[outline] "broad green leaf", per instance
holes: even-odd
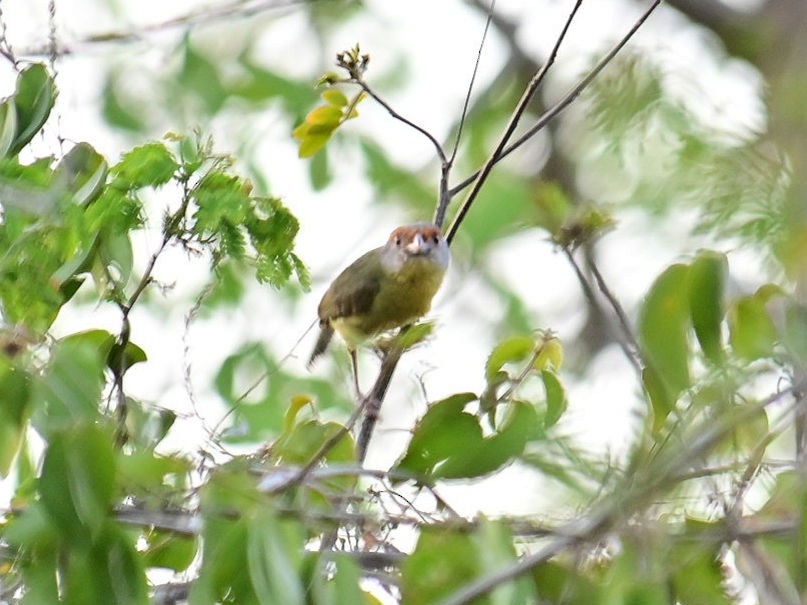
[[[515,336],[504,340],[496,345],[487,359],[485,372],[487,380],[491,380],[504,365],[511,362],[522,361],[535,351],[536,343],[532,337],[524,336]]]
[[[765,297],[757,294],[750,296],[742,297],[734,301],[730,307],[728,315],[730,331],[730,342],[734,352],[739,356],[751,360],[763,358],[772,356],[777,339],[776,328],[767,310]]]
[[[408,605],[432,605],[474,579],[482,572],[473,535],[467,530],[438,527],[424,526],[421,530],[414,552],[405,559],[401,571],[401,584],[402,602]]]
[[[481,429],[475,417],[463,411],[466,405],[477,398],[472,392],[455,395],[430,405],[425,415],[420,419],[415,427],[412,438],[403,457],[396,466],[394,470],[418,474],[430,472],[436,463],[456,453],[468,452],[470,442],[477,443],[482,439]]]
[[[670,392],[656,371],[654,367],[648,366],[642,369],[642,384],[650,400],[652,415],[652,421],[653,431],[656,432],[662,428],[667,417],[672,411],[675,405],[675,401],[672,397]]]
[[[76,144],[62,159],[55,170],[55,177],[71,194],[76,204],[83,205],[97,198],[105,184],[108,171],[107,161],[87,143]]]
[[[80,604],[101,603],[113,605],[147,605],[149,602],[145,575],[140,556],[135,550],[125,533],[112,524],[108,524],[89,549],[72,548],[66,551],[60,575],[62,592],[64,596],[63,602]]]
[[[493,472],[508,464],[522,454],[527,443],[540,433],[540,424],[535,408],[529,403],[516,401],[509,404],[504,419],[496,432],[492,435],[480,439],[481,427],[477,424],[477,431],[464,439],[465,447],[456,451],[437,463],[433,472],[433,478],[455,479],[480,477]]]
[[[195,559],[197,552],[197,541],[193,538],[155,529],[145,535],[144,565],[148,567],[168,568],[176,572],[185,571]]]
[[[51,353],[51,357],[42,376],[35,384],[36,395],[33,420],[38,430],[46,436],[56,431],[95,421],[99,415],[98,406],[101,394],[105,353],[97,349],[106,341],[101,338],[109,335],[105,331],[97,330],[66,338],[56,343]]]
[[[721,324],[723,316],[723,294],[728,265],[725,254],[707,251],[700,253],[690,266],[688,287],[690,310],[693,328],[704,355],[714,364],[722,364],[723,354],[721,335]]]
[[[676,264],[667,268],[653,283],[640,310],[639,321],[639,337],[648,365],[652,368],[660,386],[666,391],[666,396],[669,401],[675,401],[680,393],[690,386],[688,334],[690,313],[688,287],[689,266],[681,264]]]
[[[560,562],[549,561],[533,569],[531,578],[536,591],[540,598],[538,602],[557,603],[567,603],[571,605],[596,605],[602,602],[600,598],[601,590],[593,581],[577,570],[567,566]]]
[[[45,455],[39,484],[42,501],[49,515],[58,525],[65,537],[72,538],[84,536],[94,540],[103,529],[110,511],[115,487],[115,459],[111,436],[94,425],[85,425],[66,432],[53,435]]]
[[[564,388],[556,374],[548,370],[542,370],[541,375],[546,393],[547,410],[544,419],[544,427],[548,428],[556,424],[568,407],[568,403]]]
[[[47,120],[54,104],[57,92],[55,85],[44,65],[37,63],[27,67],[20,72],[17,79],[17,88],[14,98],[17,120],[17,130],[15,138],[10,147],[10,153],[16,153],[26,145],[40,130]]]
[[[728,597],[724,589],[725,579],[722,571],[719,553],[702,542],[684,542],[679,543],[668,555],[668,569],[670,569],[671,582],[676,602],[686,605],[698,605],[702,603],[710,605],[731,605],[734,601]]]
[[[303,537],[296,543],[290,541],[283,522],[279,520],[270,511],[264,511],[256,516],[250,523],[247,538],[247,563],[251,582],[258,602],[262,605],[274,605],[278,604],[293,605],[305,603],[304,589],[301,583],[298,568],[300,558],[299,549]]]

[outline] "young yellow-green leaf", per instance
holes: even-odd
[[[337,107],[346,107],[349,101],[346,96],[341,90],[335,88],[331,88],[324,91],[321,96],[328,104]]]
[[[306,395],[298,395],[293,396],[290,404],[284,416],[283,427],[283,433],[290,433],[295,425],[297,416],[300,410],[307,405],[314,405],[312,398]]]
[[[327,105],[320,106],[311,111],[305,118],[306,123],[313,125],[327,126],[332,128],[336,128],[342,119],[343,114],[340,108]]]
[[[648,362],[672,399],[677,398],[680,393],[690,386],[688,334],[690,314],[688,287],[689,266],[682,264],[676,264],[669,267],[655,280],[646,296],[639,315],[639,333],[640,341]]]
[[[17,126],[16,135],[9,149],[10,153],[16,153],[26,145],[40,130],[47,120],[54,104],[57,92],[53,81],[44,65],[37,63],[27,67],[20,72],[17,79],[17,87],[14,100],[16,110]]]
[[[726,256],[719,252],[705,251],[700,253],[690,266],[689,277],[689,301],[692,323],[697,339],[706,358],[717,365],[723,362],[723,352],[721,337],[721,324],[723,316],[723,290],[728,267]]]
[[[527,336],[514,336],[506,339],[497,344],[492,351],[486,363],[486,380],[491,380],[504,365],[511,362],[523,361],[535,350],[536,344],[534,338]]]
[[[555,337],[549,337],[541,344],[533,366],[538,371],[549,370],[559,370],[562,365],[564,357],[563,348],[559,340]]]

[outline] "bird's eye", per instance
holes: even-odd
[[[433,242],[436,244],[438,244],[440,240],[440,236],[435,234],[433,237]]]
[[[401,242],[401,237],[399,236],[398,235],[395,239],[395,244],[396,246],[400,246]]]

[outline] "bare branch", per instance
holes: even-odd
[[[455,160],[462,137],[465,122],[469,109],[471,96],[477,76],[482,54],[494,13],[495,0],[491,0],[487,12],[487,17],[477,53],[471,77],[466,93],[454,143],[449,160],[443,163],[443,169],[441,175],[439,202],[433,220],[434,224],[441,228],[445,218],[445,214],[451,199],[449,194],[448,183],[449,171]]]
[[[534,76],[527,86],[508,123],[495,149],[483,166],[478,172],[472,188],[459,210],[446,234],[446,240],[450,244],[467,212],[477,196],[494,165],[498,162],[517,126],[520,119],[526,110],[534,95],[542,83],[549,69],[554,63],[558,51],[583,0],[577,0],[549,56],[543,66]]]
[[[398,120],[422,134],[431,142],[438,156],[443,164],[447,163],[446,155],[441,145],[433,135],[424,128],[405,117],[400,114],[394,109],[369,86],[364,80],[359,78],[354,80],[362,89],[365,92],[387,111],[394,119]]]
[[[557,102],[542,114],[540,118],[523,134],[511,144],[505,147],[493,162],[493,166],[520,147],[546,126],[558,115],[563,111],[581,94],[622,49],[660,4],[663,0],[654,0],[647,10],[640,16],[626,35],[596,64],[594,68]],[[453,197],[478,180],[483,174],[484,167],[450,189],[449,194]]]

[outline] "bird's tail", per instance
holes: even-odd
[[[307,364],[307,368],[311,368],[314,362],[327,348],[334,333],[333,327],[327,322],[320,322],[320,333],[314,348]]]

